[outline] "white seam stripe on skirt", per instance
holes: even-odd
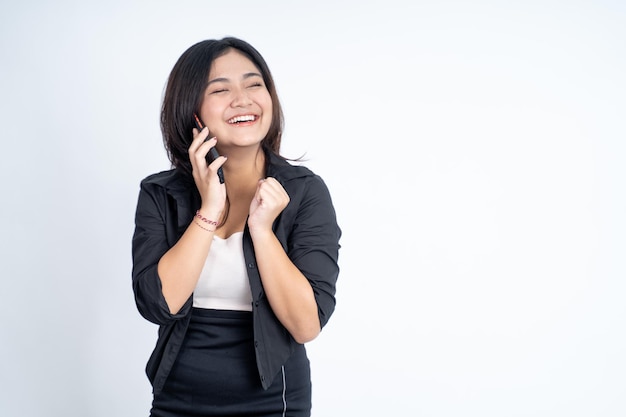
[[[286,399],[286,392],[285,373],[284,366],[282,366],[281,369],[282,373],[283,385],[283,391],[282,395],[283,403],[283,417],[287,416],[286,415],[287,406]]]

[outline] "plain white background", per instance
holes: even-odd
[[[3,2],[0,8],[0,108],[2,203],[0,338],[0,415],[8,417],[132,417],[148,415],[152,395],[143,369],[156,339],[156,327],[139,317],[132,298],[130,244],[139,181],[148,174],[169,168],[158,125],[161,96],[170,69],[185,49],[199,40],[234,35],[249,41],[265,56],[274,74],[286,117],[283,153],[293,158],[306,153],[307,165],[327,180],[343,231],[337,311],[322,334],[308,346],[313,371],[314,417],[347,416],[499,417],[530,416],[607,417],[626,415],[626,267],[625,127],[626,104],[626,6],[620,1],[314,1],[37,1]]]

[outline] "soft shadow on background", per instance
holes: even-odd
[[[169,168],[158,126],[161,95],[170,69],[183,50],[199,40],[232,35],[248,40],[265,56],[274,74],[286,114],[283,154],[294,158],[306,153],[307,165],[324,177],[333,195],[343,232],[337,311],[320,337],[308,345],[313,375],[314,417],[347,416],[532,417],[626,416],[626,307],[625,222],[626,6],[619,1],[463,1],[297,2],[121,1],[102,2],[50,1],[3,2],[0,8],[0,121],[2,148],[0,355],[0,416],[131,417],[147,415],[152,395],[143,369],[156,339],[156,327],[140,318],[132,299],[130,245],[139,181],[148,174]]]

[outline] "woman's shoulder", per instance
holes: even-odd
[[[285,188],[291,197],[310,198],[318,199],[322,196],[329,196],[330,192],[323,178],[311,169],[305,165],[292,163],[287,160],[282,160],[277,161],[272,159],[271,169],[267,173],[268,176],[275,177]]]
[[[169,194],[175,196],[187,196],[193,184],[188,181],[177,169],[171,169],[155,173],[149,175],[142,180],[140,184],[141,189],[154,192]]]
[[[269,176],[275,177],[280,180],[291,180],[299,178],[311,177],[315,177],[316,175],[313,171],[303,164],[293,163],[289,160],[277,155],[271,154],[269,168],[267,174]]]
[[[182,175],[175,169],[171,169],[154,173],[147,176],[141,180],[141,186],[152,185],[160,186],[166,188],[172,185],[178,184],[184,181]]]

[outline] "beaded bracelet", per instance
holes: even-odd
[[[201,215],[199,210],[197,210],[195,216],[204,222],[214,226],[216,226],[219,224],[215,221],[213,221],[206,218]]]
[[[199,227],[205,230],[206,231],[211,232],[215,232],[215,229],[210,229],[203,226],[195,220],[194,219],[194,223]]]

